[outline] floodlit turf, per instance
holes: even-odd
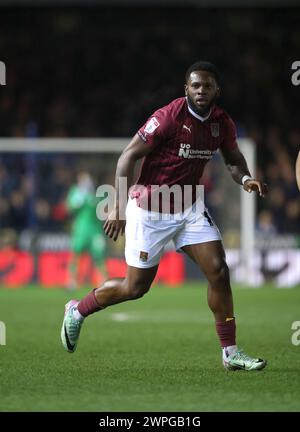
[[[118,305],[89,317],[84,323],[77,351],[73,355],[65,352],[60,342],[60,331],[65,301],[75,296],[63,290],[50,290],[33,287],[15,290],[0,289],[0,320],[6,324],[6,346],[0,346],[0,411],[227,411],[300,411],[300,346],[291,345],[291,322],[300,320],[300,289],[234,289],[239,344],[248,354],[268,359],[269,363],[266,369],[260,372],[226,372],[221,365],[220,351],[211,314],[206,304],[206,288],[196,284],[174,289],[155,286],[143,299]],[[83,290],[76,293],[81,298],[87,291]]]

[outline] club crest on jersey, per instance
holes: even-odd
[[[145,127],[144,132],[147,134],[152,134],[155,130],[160,124],[156,118],[157,117],[152,117],[148,122]]]
[[[211,133],[212,137],[219,137],[219,131],[220,133],[219,127],[219,123],[211,123],[210,127],[211,129]]]
[[[148,252],[140,251],[140,258],[139,256],[140,261],[145,262],[147,262],[148,258]]]

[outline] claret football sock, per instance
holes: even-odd
[[[233,317],[232,319],[228,319],[224,322],[216,322],[216,329],[222,348],[228,347],[231,346],[236,346],[236,327],[235,320]]]
[[[103,309],[103,307],[99,305],[96,299],[95,292],[96,288],[95,288],[85,297],[78,303],[77,308],[80,315],[85,318],[86,317],[102,309]]]

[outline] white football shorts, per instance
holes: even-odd
[[[164,251],[164,247],[172,240],[174,242],[175,248],[178,252],[184,246],[218,240],[221,240],[221,235],[217,227],[205,207],[201,206],[202,211],[195,211],[197,203],[183,212],[174,214],[162,214],[145,210],[137,206],[136,199],[129,198],[126,211],[125,246],[125,253],[126,263],[130,266],[141,268],[149,268],[158,265],[161,257]]]

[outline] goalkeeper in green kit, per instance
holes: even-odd
[[[106,277],[105,263],[106,247],[106,243],[101,221],[97,219],[96,212],[97,201],[93,182],[89,173],[82,171],[77,175],[77,184],[72,186],[68,193],[66,202],[68,210],[73,217],[71,236],[71,242],[72,258],[70,267],[71,279],[68,289],[76,289],[78,285],[78,270],[80,255],[85,252],[89,253],[99,273],[99,277]]]

